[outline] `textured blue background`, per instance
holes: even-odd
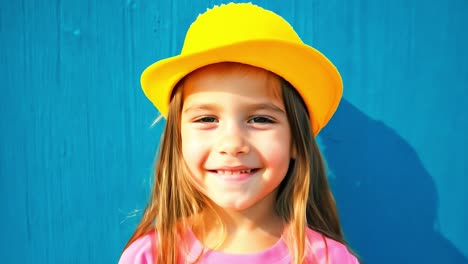
[[[186,29],[199,13],[223,1],[118,1],[2,0],[0,7],[0,134],[0,198],[2,202],[0,262],[5,263],[115,263],[141,215],[150,187],[153,156],[159,142],[161,123],[153,128],[149,127],[158,114],[139,89],[139,75],[146,66],[159,59],[176,54],[180,50]],[[384,1],[360,0],[312,0],[292,1],[252,1],[275,11],[290,21],[304,41],[325,53],[341,71],[345,86],[344,99],[335,117],[319,138],[331,171],[330,180],[337,199],[345,232],[352,246],[367,263],[468,263],[468,181],[467,177],[468,79],[468,0],[406,0]]]

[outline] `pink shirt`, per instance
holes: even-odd
[[[211,250],[207,250],[200,263],[220,263],[225,264],[256,263],[264,263],[287,264],[291,263],[291,257],[285,241],[281,238],[278,242],[271,247],[260,252],[252,254],[232,254]],[[325,244],[321,234],[308,228],[307,232],[308,244],[308,251],[314,252],[314,256],[308,256],[307,263],[348,264],[355,264],[359,263],[356,258],[347,249],[343,244],[328,238],[325,239],[328,246],[328,253],[329,263],[326,262],[326,251]],[[118,264],[154,264],[153,258],[152,247],[154,243],[154,233],[152,232],[134,241],[123,253]],[[189,252],[184,256],[186,260],[181,260],[181,263],[192,263],[204,247],[199,240],[194,236],[192,232],[188,232],[187,235],[189,247]]]

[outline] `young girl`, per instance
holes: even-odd
[[[327,182],[324,163],[314,138],[335,112],[342,94],[341,78],[335,67],[321,53],[303,43],[289,24],[276,14],[251,4],[231,4],[214,8],[199,16],[189,29],[180,55],[157,62],[143,72],[141,80],[144,92],[167,120],[155,171],[152,195],[139,225],[124,250],[119,263],[359,263],[348,249],[341,229],[335,204]]]

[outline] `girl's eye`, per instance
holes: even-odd
[[[207,116],[208,117],[203,117],[196,120],[195,121],[195,122],[202,123],[212,123],[217,122],[217,119],[216,118]]]
[[[252,118],[247,122],[250,123],[274,123],[274,121],[270,118],[262,116],[257,116]]]

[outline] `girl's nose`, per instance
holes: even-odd
[[[245,138],[243,131],[241,129],[231,126],[220,132],[221,136],[218,139],[216,146],[216,150],[219,154],[223,155],[238,156],[247,154],[251,150],[248,142]]]

